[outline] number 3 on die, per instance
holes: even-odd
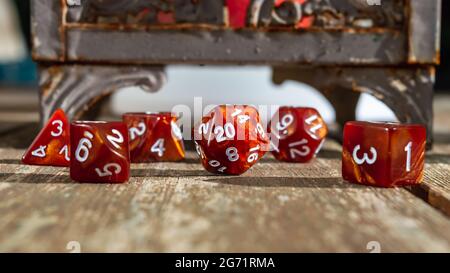
[[[370,152],[371,156],[369,156],[368,152],[363,154],[362,158],[358,157],[358,151],[362,148],[360,147],[362,146],[358,145],[353,149],[353,158],[355,162],[359,165],[361,165],[365,163],[369,165],[371,165],[375,163],[377,159],[378,153],[377,155],[377,151],[374,147],[370,147]],[[411,170],[411,154],[412,142],[410,142],[405,146],[404,150],[406,153],[406,164],[405,168],[406,172],[410,172]]]
[[[359,158],[358,156],[358,152],[361,148],[360,144],[359,146],[358,144],[353,150],[353,158],[356,163],[356,164],[361,165],[365,163],[366,163],[369,165],[371,165],[375,163],[377,159],[377,151],[374,147],[370,147],[370,151],[371,155],[370,157],[368,153],[364,153],[362,158]]]

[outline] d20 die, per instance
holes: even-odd
[[[194,138],[196,143],[197,151],[201,158],[202,163],[206,170],[213,173],[221,174],[238,175],[244,173],[250,168],[264,155],[268,148],[268,137],[263,128],[260,122],[258,111],[254,107],[243,105],[222,105],[216,107],[208,114],[202,118],[202,122],[194,127]]]
[[[177,123],[178,118],[175,114],[166,112],[160,113],[128,113],[123,115],[123,119],[128,128],[129,132],[130,158],[132,163],[136,163],[158,161],[179,161],[185,159],[185,152],[182,133]]]
[[[71,154],[70,175],[72,179],[79,182],[108,183],[121,183],[125,182],[129,179],[130,171],[130,167],[128,141],[128,133],[126,125],[121,122],[102,122],[79,121],[71,123],[71,143],[72,149]]]
[[[382,187],[391,187],[417,184],[421,182],[423,175],[426,141],[426,130],[424,126],[413,124],[383,123],[361,122],[353,121],[346,124],[344,130],[342,162],[342,174],[344,179],[351,182]]]
[[[70,163],[70,147],[69,122],[63,110],[57,109],[47,123],[34,140],[22,158],[22,163],[32,165],[38,165],[57,166],[68,167]]]

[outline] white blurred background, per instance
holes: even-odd
[[[152,94],[147,93],[138,88],[126,88],[116,93],[111,100],[112,112],[117,115],[129,111],[170,111],[174,105],[183,104],[193,109],[194,97],[201,97],[203,106],[210,104],[241,104],[264,105],[289,105],[314,107],[319,110],[326,122],[330,123],[335,120],[335,112],[331,105],[318,91],[311,87],[294,81],[288,81],[281,85],[274,85],[271,80],[271,68],[262,66],[169,66],[166,70],[169,82],[159,92]],[[362,95],[356,111],[358,119],[363,120],[395,121],[396,117],[388,107],[370,95]]]

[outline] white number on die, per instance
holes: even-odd
[[[70,162],[70,159],[68,149],[68,145],[66,145],[60,150],[59,154],[64,154],[64,157],[66,161]]]
[[[238,115],[238,120],[240,124],[243,124],[250,120],[250,116],[246,115],[240,115],[239,117]]]
[[[217,126],[216,126],[214,130],[214,134],[216,135],[216,141],[219,143],[225,141],[228,137],[228,139],[232,139],[235,137],[236,133],[235,129],[232,123],[227,123],[223,126],[225,127]]]
[[[77,148],[75,152],[75,158],[81,163],[85,162],[88,159],[89,155],[89,149],[93,148],[92,147],[92,142],[90,141],[94,138],[93,134],[87,131],[85,131],[84,134],[85,137],[81,139],[80,140]]]
[[[95,169],[95,170],[100,178],[101,177],[111,176],[115,174],[119,174],[121,171],[122,170],[120,165],[116,163],[108,163],[103,167],[103,171],[98,168]],[[114,173],[111,171],[110,170],[110,169],[114,169]]]
[[[181,140],[183,139],[182,133],[180,127],[173,121],[172,120],[171,125],[172,131],[176,139]]]
[[[199,134],[207,134],[209,130],[209,125],[208,123],[204,123],[200,125],[198,131]]]
[[[55,120],[50,124],[55,125],[56,125],[56,128],[57,132],[51,131],[51,135],[54,137],[58,137],[62,135],[63,133],[63,122],[60,120]]]
[[[235,117],[242,113],[242,110],[240,109],[236,109],[231,116],[234,117]]]
[[[224,166],[220,168],[219,167],[218,172],[222,172],[220,173],[226,172],[224,171],[228,168]]]
[[[360,145],[356,145],[353,151],[353,158],[355,162],[359,165],[366,163],[369,165],[371,165],[375,163],[377,159],[377,152],[375,148],[374,147],[370,147],[370,153],[372,154],[371,158],[367,153],[364,153],[362,158],[359,158],[357,154],[361,147]]]
[[[211,160],[207,163],[212,167],[215,168],[221,167],[216,171],[223,173],[223,172],[228,168],[224,166],[220,167],[222,165],[221,164],[219,161],[215,160]]]
[[[239,115],[243,112],[242,111],[241,109],[236,109],[234,113],[230,116],[235,117],[237,116],[238,120],[240,124],[243,124],[249,120],[250,120],[250,116],[246,115]]]
[[[235,162],[235,161],[239,160],[239,156],[237,148],[233,147],[229,147],[231,148],[227,148],[226,153],[227,156],[229,161],[231,162]]]
[[[220,166],[221,165],[219,161],[215,160],[211,160],[210,162],[209,160],[209,164],[210,166],[215,168]]]
[[[198,155],[203,159],[205,158],[205,155],[200,145],[196,142],[195,141],[196,150]]]
[[[318,116],[316,115],[312,115],[312,116],[306,119],[305,118],[305,123],[309,125],[312,125],[313,122],[318,119]],[[310,128],[309,131],[314,134],[315,134],[317,130],[321,129],[324,126],[320,123]]]
[[[265,136],[265,134],[263,126],[259,123],[258,123],[256,127],[256,132],[259,133],[260,136],[264,138]]]
[[[288,114],[284,116],[283,116],[281,120],[276,125],[276,129],[286,135],[287,133],[287,129],[294,121],[294,117],[292,114]]]
[[[260,149],[260,146],[259,145],[251,149],[250,150],[251,153],[247,159],[247,162],[250,163],[254,162],[254,161],[258,160],[259,156],[259,153],[258,153]]]
[[[133,140],[137,138],[139,136],[143,136],[146,131],[146,126],[144,122],[140,122],[137,128],[135,127],[133,127],[129,129],[130,139]]]
[[[110,142],[116,149],[120,149],[120,145],[118,144],[122,144],[124,141],[123,135],[117,130],[116,129],[112,129],[112,134],[113,132],[114,136],[110,135],[107,135],[107,138]]]
[[[302,139],[302,140],[297,142],[291,143],[289,145],[290,151],[290,155],[292,159],[294,159],[299,156],[300,157],[304,157],[310,154],[311,150],[310,149],[308,145],[307,147],[308,141],[307,139]],[[300,147],[300,149],[294,148],[295,147]]]
[[[156,153],[157,153],[159,157],[162,157],[164,155],[165,149],[164,145],[165,141],[162,137],[155,142],[151,148],[151,152]]]
[[[41,146],[35,150],[31,152],[32,155],[36,157],[42,158],[46,157],[46,150],[47,146]]]
[[[406,172],[410,172],[411,170],[411,156],[412,142],[409,142],[405,147],[405,149],[404,149],[407,154],[406,165]]]

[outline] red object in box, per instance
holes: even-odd
[[[126,125],[121,122],[105,122],[83,121],[79,121],[71,123],[71,145],[72,149],[71,153],[70,176],[73,180],[80,182],[107,183],[122,183],[128,181],[130,173],[130,166],[128,142],[128,133]]]
[[[47,123],[37,136],[33,142],[25,153],[22,158],[22,163],[32,165],[38,165],[57,166],[68,167],[70,163],[70,144],[69,125],[68,120],[63,110],[57,109]]]
[[[247,13],[251,0],[226,0],[226,4],[228,8],[228,14],[230,27],[235,28],[242,28],[246,27],[247,15]]]
[[[248,18],[250,17],[256,20],[255,18],[260,18],[264,17],[268,24],[275,23],[279,23],[284,21],[279,17],[278,10],[280,8],[287,2],[294,4],[298,10],[299,19],[297,22],[281,23],[282,24],[293,25],[297,28],[307,28],[311,27],[314,21],[314,16],[303,14],[303,5],[308,1],[304,0],[265,0],[268,1],[272,1],[271,3],[254,0],[227,0],[226,3],[228,10],[229,26],[236,29],[247,27],[250,19]],[[267,9],[262,7],[268,4],[272,4],[272,10],[267,11]],[[258,24],[257,22],[253,22],[253,24]]]
[[[389,187],[409,185],[414,185],[420,183],[423,176],[426,141],[426,130],[424,126],[413,124],[383,123],[363,122],[353,121],[346,124],[344,130],[342,162],[342,174],[344,179],[351,182],[382,187]]]
[[[245,172],[258,162],[268,149],[268,137],[260,122],[258,111],[254,107],[243,105],[223,105],[215,107],[212,111],[202,118],[202,122],[194,127],[194,139],[196,143],[197,151],[206,170],[213,173],[220,174],[239,175]]]
[[[131,162],[136,163],[158,161],[179,161],[185,159],[185,152],[182,133],[177,123],[178,118],[175,114],[166,112],[167,113],[127,113],[123,115],[123,119],[129,130],[129,138],[130,156]]]
[[[320,150],[328,132],[327,126],[318,111],[313,108],[291,107],[281,107],[274,116],[269,124],[269,131],[271,134],[272,153],[279,161],[303,163],[309,162]]]

